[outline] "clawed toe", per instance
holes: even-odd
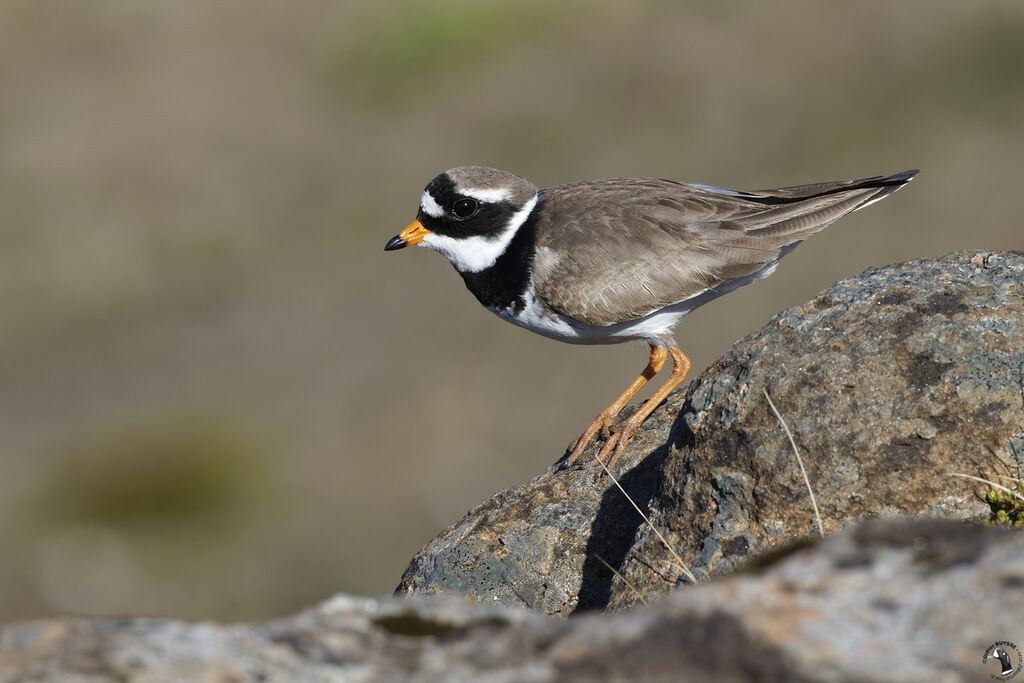
[[[623,453],[631,435],[621,426],[615,426],[611,431],[610,436],[592,462],[592,466],[599,466],[604,465],[603,470],[606,468],[609,470],[615,466]]]

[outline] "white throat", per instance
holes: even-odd
[[[444,255],[460,273],[476,273],[490,268],[505,251],[518,231],[526,221],[538,201],[536,193],[525,205],[511,217],[502,232],[485,236],[474,236],[463,238],[457,238],[431,233],[425,236],[420,244]]]

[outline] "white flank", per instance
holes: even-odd
[[[488,307],[491,311],[503,319],[516,325],[545,336],[562,341],[584,343],[580,338],[585,329],[590,327],[569,318],[552,312],[537,301],[534,295],[534,287],[531,281],[522,295],[525,305],[520,311],[516,312],[512,307],[501,309]]]
[[[420,244],[440,253],[461,273],[482,271],[492,266],[505,251],[519,229],[526,221],[538,201],[536,193],[522,208],[511,217],[504,230],[499,233],[486,236],[474,236],[462,238],[455,238],[434,233],[427,234]]]
[[[481,189],[471,188],[469,189],[459,189],[459,193],[468,197],[474,198],[480,202],[487,203],[495,203],[503,201],[507,199],[511,196],[511,192],[507,188],[487,189]]]
[[[640,339],[660,344],[662,339],[671,335],[675,326],[682,317],[705,301],[699,295],[690,299],[658,310],[636,320],[604,327],[592,326],[566,316],[552,312],[535,299],[532,281],[522,295],[525,305],[518,313],[513,308],[489,309],[503,319],[534,332],[560,341],[578,344],[608,344]]]
[[[435,218],[438,218],[444,215],[444,210],[436,201],[429,191],[424,191],[421,197],[420,208],[428,215]]]
[[[593,326],[560,314],[555,313],[536,300],[534,284],[530,282],[522,295],[525,305],[518,313],[512,308],[490,310],[503,319],[542,335],[565,342],[579,344],[608,344],[639,340],[662,346],[674,333],[674,329],[682,317],[704,304],[740,287],[772,274],[778,265],[778,259],[795,247],[795,243],[783,249],[778,257],[753,273],[720,284],[716,287],[704,290],[688,298],[654,311],[638,319],[608,326]]]

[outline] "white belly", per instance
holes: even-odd
[[[642,340],[663,345],[663,340],[672,336],[674,328],[681,318],[702,302],[690,304],[690,300],[671,305],[635,320],[606,326],[592,326],[572,318],[549,311],[538,302],[529,290],[524,297],[526,304],[522,310],[517,312],[511,309],[489,309],[503,319],[539,334],[564,342],[580,344],[612,344],[635,340]]]
[[[770,275],[777,267],[778,259],[774,259],[757,271],[748,275],[721,283],[717,286],[703,291],[689,298],[664,307],[637,319],[607,326],[593,326],[547,309],[533,296],[532,281],[523,295],[525,307],[517,313],[513,308],[498,309],[492,308],[488,309],[503,319],[542,335],[565,342],[580,344],[612,344],[635,340],[641,340],[660,346],[673,343],[674,328],[683,316],[700,306],[739,287]],[[781,251],[779,258],[797,245],[792,244]]]

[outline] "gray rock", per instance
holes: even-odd
[[[0,628],[0,683],[32,681],[212,682],[445,681],[831,681],[860,680],[943,681],[982,680],[999,671],[995,662],[981,662],[988,646],[1020,634],[1019,616],[1024,608],[1024,532],[935,520],[892,520],[863,523],[819,542],[792,549],[753,571],[679,590],[656,605],[612,614],[593,613],[567,621],[519,608],[432,595],[376,600],[341,596],[294,617],[261,624],[226,625],[141,619],[69,619],[10,625]]]
[[[826,532],[834,532],[857,518],[914,515],[982,519],[988,514],[976,484],[947,475],[956,472],[989,478],[1020,473],[1024,436],[1024,254],[961,252],[931,260],[918,260],[873,270],[839,282],[808,303],[780,313],[765,328],[739,341],[724,357],[658,408],[631,442],[621,466],[621,483],[697,577],[725,573],[816,530],[807,490],[787,438],[763,395],[767,390],[795,436],[819,504]],[[551,470],[525,485],[497,494],[429,543],[413,560],[402,579],[397,593],[452,593],[564,615],[580,609],[625,607],[688,582],[679,564],[610,481],[594,469]]]
[[[813,301],[780,314],[762,330],[740,341],[729,353],[652,415],[624,458],[621,483],[702,580],[689,586],[678,564],[610,480],[591,469],[552,470],[516,489],[499,493],[443,533],[412,560],[399,593],[456,593],[476,600],[426,594],[378,600],[341,596],[294,617],[258,624],[189,623],[152,619],[60,619],[0,627],[0,683],[28,681],[506,681],[669,680],[718,681],[819,680],[980,680],[998,671],[981,657],[995,641],[1014,639],[1024,605],[1024,533],[935,519],[856,519],[904,514],[977,519],[988,514],[974,484],[945,475],[948,471],[990,477],[1019,473],[1024,441],[1024,255],[960,253],[878,269],[838,283]],[[766,388],[787,420],[802,451],[829,538],[817,541],[807,492],[787,440],[763,395]],[[623,610],[614,614],[593,613],[571,620],[551,618],[589,607]]]

